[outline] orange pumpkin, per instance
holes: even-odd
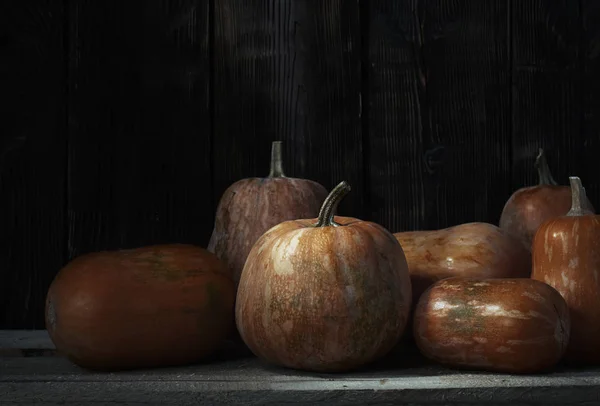
[[[570,177],[572,196],[572,208],[566,215],[546,221],[539,229],[534,238],[532,255],[533,261],[532,278],[543,281],[556,289],[565,299],[570,309],[572,322],[571,340],[564,357],[571,362],[583,364],[600,364],[600,216],[594,214],[592,210],[586,206],[586,194],[579,177]]]
[[[527,278],[505,278],[499,279],[452,277],[436,282],[422,295],[415,309],[414,322],[414,338],[419,348],[426,357],[451,367],[513,373],[531,373],[546,370],[560,361],[569,342],[570,326],[569,310],[564,300],[556,290],[544,283]]]
[[[375,360],[389,352],[399,340],[405,329],[411,305],[411,287],[407,264],[401,247],[391,233],[379,225],[353,218],[333,216],[337,205],[351,188],[343,181],[331,193],[324,202],[318,218],[284,222],[268,230],[253,246],[242,273],[236,300],[236,323],[242,339],[253,353],[270,363],[292,368],[315,371],[341,371],[353,369]]]
[[[213,254],[199,247],[188,245],[173,244],[87,254],[76,258],[59,271],[49,289],[46,302],[46,324],[48,332],[57,349],[78,365],[91,369],[112,370],[187,364],[198,361],[215,352],[234,328],[234,284],[226,266]]]
[[[326,189],[316,182],[304,179],[287,177],[283,171],[280,140],[272,143],[270,172],[267,178],[250,178],[237,181],[226,190],[221,198],[217,209],[214,228],[207,249],[226,262],[237,285],[249,252],[256,240],[270,228],[284,221],[305,218],[315,217],[318,213],[320,205],[327,195]]]

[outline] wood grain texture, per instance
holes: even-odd
[[[425,189],[430,187],[432,182],[422,159],[427,133],[427,107],[423,101],[425,94],[422,82],[421,29],[417,0],[405,1],[371,0],[369,4],[369,52],[368,56],[369,106],[369,151],[370,173],[371,219],[394,232],[409,229],[417,229],[425,225],[428,203],[425,199]]]
[[[375,220],[396,231],[441,228],[471,221],[497,221],[503,204],[502,198],[509,195],[510,144],[509,111],[508,7],[506,2],[498,0],[482,2],[460,1],[401,2],[378,0],[371,2],[370,75],[371,100],[370,117],[371,180]]]
[[[0,402],[28,404],[39,403],[55,405],[119,404],[138,405],[196,405],[200,404],[221,405],[363,405],[454,405],[463,406],[476,404],[521,406],[542,405],[593,405],[597,401],[600,384],[600,371],[596,368],[577,370],[560,369],[547,374],[523,376],[483,373],[465,373],[440,367],[425,361],[420,357],[409,360],[389,360],[349,374],[313,374],[270,366],[245,356],[231,356],[231,351],[216,360],[182,368],[165,368],[123,372],[118,374],[95,373],[80,369],[63,357],[56,356],[0,357]]]
[[[510,112],[509,9],[507,0],[472,1],[468,0],[436,0],[427,2],[427,9],[422,21],[424,25],[424,56],[426,69],[427,103],[429,108],[430,128],[429,144],[425,153],[426,168],[439,179],[435,190],[430,190],[426,197],[434,211],[426,213],[429,227],[449,226],[472,221],[485,221],[497,224],[505,201],[510,196]],[[438,159],[435,151],[440,151],[441,155]]]
[[[46,290],[56,270],[62,265],[66,247],[64,213],[65,202],[66,148],[64,134],[66,130],[66,75],[64,53],[64,14],[61,2],[4,0],[0,2],[0,98],[3,102],[0,118],[0,328],[26,328],[43,327],[43,311]]]
[[[589,199],[595,207],[600,207],[600,163],[597,158],[600,153],[600,3],[592,0],[581,0],[582,28],[582,62],[583,74],[579,76],[583,84],[583,113],[582,144],[578,146],[583,149],[581,177]]]
[[[540,147],[544,148],[555,180],[561,185],[568,185],[568,175],[576,175],[586,180],[582,157],[583,149],[581,76],[582,72],[580,48],[581,18],[578,1],[548,0],[531,0],[527,1],[511,1],[513,93],[512,101],[513,166],[512,189],[538,184],[537,172],[534,168],[534,161]]]
[[[275,140],[282,140],[285,175],[315,180],[330,189],[341,180],[347,180],[354,190],[341,205],[339,212],[349,215],[362,215],[362,150],[360,124],[360,39],[358,2],[345,0],[329,0],[317,2],[305,0],[253,1],[222,0],[215,3],[215,20],[220,24],[215,26],[214,71],[215,138],[214,149],[215,175],[215,196],[218,200],[229,185],[242,178],[256,176],[263,177],[268,174],[270,143]]]
[[[70,95],[69,170],[69,258],[91,251],[176,242],[206,245],[213,222],[211,192],[209,89],[209,27],[208,0],[170,0],[161,2],[79,1],[70,3]]]

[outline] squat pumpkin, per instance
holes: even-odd
[[[544,283],[527,278],[505,278],[499,279],[452,277],[434,283],[421,297],[415,310],[414,321],[415,342],[426,357],[451,367],[511,373],[530,373],[543,371],[555,365],[563,355],[569,340],[570,328],[569,310],[564,300],[556,290]]]
[[[377,224],[353,218],[334,216],[335,209],[342,198],[351,190],[347,182],[341,182],[331,193],[324,202],[318,218],[284,222],[268,230],[253,246],[242,273],[236,300],[236,323],[241,337],[254,354],[270,363],[292,368],[315,371],[343,371],[356,368],[375,360],[389,352],[399,340],[405,329],[411,304],[411,288],[407,265],[402,248],[390,232]]]
[[[48,291],[45,312],[47,330],[57,349],[75,363],[88,369],[113,370],[180,365],[194,363],[214,353],[223,343],[234,327],[234,284],[224,263],[213,254],[202,248],[184,244],[169,244],[122,250],[91,253],[76,258],[59,271]]]
[[[536,233],[533,244],[533,265],[532,278],[545,282],[560,292],[569,306],[572,322],[571,338],[565,357],[570,362],[584,364],[600,364],[600,216],[596,215],[586,204],[587,200],[585,191],[579,177],[570,177],[572,196],[572,208],[566,215],[545,222]]]

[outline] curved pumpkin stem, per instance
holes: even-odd
[[[271,153],[270,172],[268,176],[269,178],[282,177],[286,177],[283,170],[282,159],[282,150],[281,146],[283,141],[273,141],[272,144]]]
[[[543,149],[539,147],[539,152],[534,165],[536,169],[537,167],[539,178],[539,185],[557,185],[557,182],[553,178]]]
[[[319,212],[318,221],[314,227],[339,226],[339,224],[334,221],[334,214],[341,200],[351,191],[351,187],[346,181],[342,181],[331,191],[325,200]]]
[[[593,215],[595,212],[591,211],[587,203],[588,202],[586,192],[579,177],[571,176],[569,179],[571,188],[572,198],[572,204],[571,208],[567,214],[567,216],[578,216]]]

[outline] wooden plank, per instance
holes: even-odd
[[[431,125],[428,152],[432,157],[427,165],[439,180],[436,190],[431,190],[427,198],[435,209],[431,214],[430,221],[439,228],[474,221],[484,221],[497,224],[505,201],[511,195],[510,104],[509,14],[508,0],[473,1],[469,0],[436,0],[427,2],[427,10],[423,19],[424,25],[427,100]],[[442,148],[440,163],[436,167],[434,150]]]
[[[600,211],[600,175],[598,159],[600,155],[600,81],[597,76],[600,71],[600,5],[597,1],[589,0],[581,0],[582,28],[582,64],[583,74],[579,77],[582,81],[583,101],[583,138],[579,141],[583,143],[579,147],[583,149],[583,159],[579,159],[581,163],[581,177],[589,197],[596,208]]]
[[[360,39],[358,2],[347,0],[329,0],[313,2],[307,0],[257,1],[222,0],[215,3],[215,20],[220,22],[215,28],[214,70],[215,136],[214,152],[216,197],[220,197],[229,185],[242,178],[267,176],[269,169],[270,143],[275,140],[283,140],[284,170],[288,176],[312,179],[321,183],[329,189],[342,180],[349,181],[354,190],[340,206],[340,213],[351,215],[362,215],[363,172],[360,114]]]
[[[369,4],[369,65],[368,79],[369,93],[369,139],[370,189],[372,219],[393,232],[426,227],[426,216],[431,212],[426,208],[431,206],[425,199],[425,190],[431,187],[431,179],[425,168],[422,158],[427,136],[427,107],[422,100],[425,96],[422,80],[421,30],[416,1],[371,0]]]
[[[168,242],[181,242],[205,245],[208,241],[213,222],[211,191],[209,88],[209,25],[208,0],[170,0],[159,2],[126,2],[110,0],[101,2],[89,1],[70,1],[70,56],[71,82],[69,164],[69,258],[91,251],[131,247]]]
[[[66,71],[64,57],[64,14],[62,2],[3,0],[0,4],[0,85],[3,103],[0,124],[0,328],[39,328],[44,326],[44,308],[46,291],[57,269],[62,266],[66,249],[65,226],[66,120]]]
[[[56,349],[50,338],[46,330],[0,330],[0,349],[16,349],[23,350],[36,349],[45,350]]]
[[[471,221],[497,222],[504,203],[502,199],[510,194],[510,130],[507,124],[510,119],[508,32],[508,9],[506,1],[499,0],[480,2],[458,0],[429,2],[379,0],[371,2],[370,75],[371,98],[370,143],[372,170],[371,185],[377,221],[395,231],[440,228]]]
[[[568,176],[579,174],[584,181],[583,160],[579,158],[583,152],[581,76],[580,33],[580,20],[579,3],[559,0],[512,1],[513,95],[513,189],[538,184],[537,173],[533,166],[539,147],[544,147],[555,179],[560,184],[568,184]]]
[[[337,374],[311,373],[281,368],[265,364],[250,355],[229,350],[223,351],[219,358],[189,366],[103,373],[81,369],[63,357],[5,357],[2,348],[33,348],[41,350],[52,348],[45,331],[0,331],[0,402],[35,402],[71,404],[140,402],[144,404],[185,404],[202,401],[212,404],[287,404],[292,398],[294,404],[381,404],[402,403],[435,405],[478,401],[491,405],[578,404],[594,403],[600,388],[600,368],[573,370],[559,368],[547,374],[531,375],[513,375],[463,371],[447,369],[419,357],[396,359],[390,357],[357,371]]]
[[[82,370],[61,357],[34,357],[30,358],[0,358],[0,402],[86,404],[104,402],[108,404],[197,404],[202,401],[208,404],[297,404],[304,405],[325,404],[329,405],[388,404],[440,405],[477,403],[495,405],[581,405],[596,403],[600,384],[600,370],[562,371],[540,375],[522,376],[482,373],[462,373],[432,366],[374,369],[344,374],[315,374],[273,367],[252,359],[241,359],[202,364],[179,368],[169,368],[112,373],[99,373]]]

